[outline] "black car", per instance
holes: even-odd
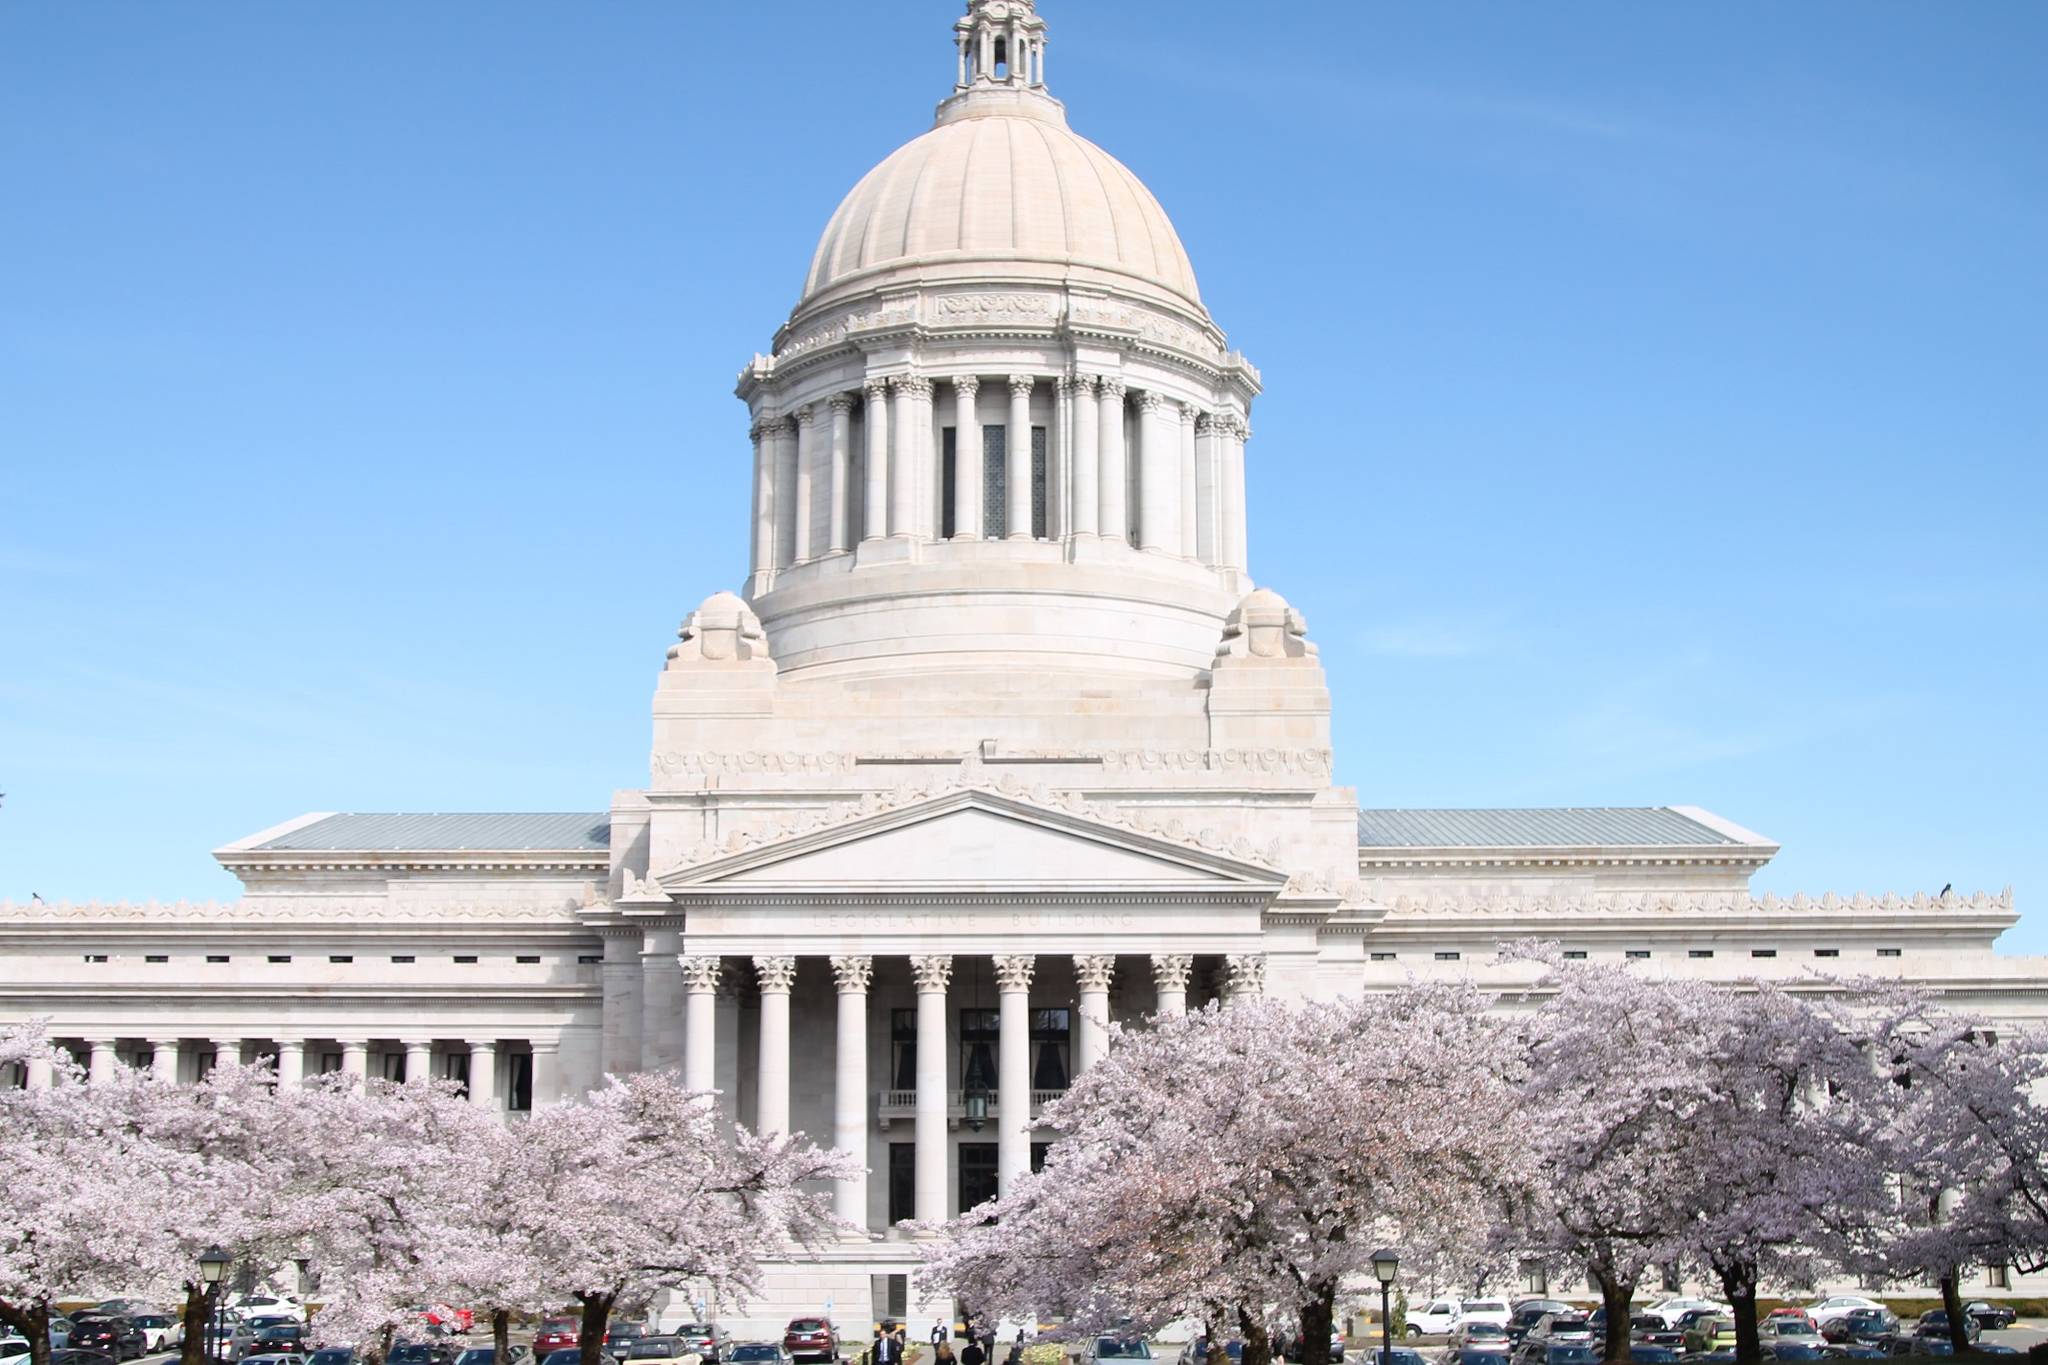
[[[146,1339],[144,1330],[127,1317],[91,1317],[82,1323],[75,1323],[70,1339],[70,1348],[104,1354],[117,1362],[139,1357],[146,1353]]]
[[[455,1348],[445,1341],[407,1343],[394,1347],[386,1359],[388,1365],[453,1365]]]
[[[1922,1314],[1913,1328],[1912,1336],[1921,1340],[1934,1339],[1946,1342],[1950,1340],[1949,1318],[1945,1310],[1937,1309]],[[1966,1314],[1964,1320],[1965,1340],[1974,1342],[1981,1333],[1982,1327],[1976,1320]]]
[[[353,1347],[326,1347],[312,1353],[308,1360],[308,1365],[357,1365],[357,1353]]]
[[[1526,1300],[1515,1306],[1508,1323],[1508,1332],[1511,1340],[1518,1342],[1545,1316],[1554,1313],[1567,1313],[1572,1311],[1572,1306],[1561,1301],[1545,1299]]]
[[[243,1355],[295,1354],[303,1352],[306,1332],[303,1326],[294,1322],[287,1322],[258,1329],[242,1351]]]
[[[1840,1345],[1856,1343],[1875,1344],[1887,1343],[1898,1335],[1899,1321],[1888,1309],[1856,1309],[1830,1321],[1822,1328],[1822,1334],[1829,1342]]]
[[[605,1355],[615,1360],[625,1360],[633,1343],[650,1334],[644,1324],[634,1323],[616,1323],[609,1327],[605,1336],[602,1349]]]
[[[50,1356],[51,1365],[114,1365],[114,1357],[104,1352],[84,1349],[68,1348],[52,1352]]]
[[[1981,1330],[2003,1330],[2012,1327],[2016,1319],[2016,1312],[2009,1306],[1979,1301],[1969,1304],[1965,1310],[1966,1314],[1978,1323]]]
[[[1632,1316],[1630,1333],[1632,1346],[1647,1346],[1670,1349],[1676,1351],[1682,1348],[1683,1332],[1667,1325],[1664,1318],[1657,1314],[1646,1313]]]

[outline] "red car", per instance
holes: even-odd
[[[474,1311],[466,1308],[455,1308],[445,1304],[435,1304],[423,1310],[424,1321],[429,1328],[442,1333],[467,1334],[474,1328]]]
[[[783,1346],[795,1361],[837,1362],[839,1356],[839,1344],[835,1330],[829,1321],[823,1318],[806,1317],[790,1320],[783,1339]]]
[[[548,1352],[563,1349],[577,1349],[580,1342],[580,1320],[575,1318],[547,1318],[542,1323],[534,1340],[534,1353],[536,1357],[544,1357]]]

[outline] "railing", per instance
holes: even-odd
[[[894,1119],[914,1118],[917,1105],[917,1092],[913,1089],[886,1089],[879,1095],[878,1114],[880,1125],[886,1129]],[[957,1089],[947,1092],[946,1113],[949,1127],[957,1127],[966,1118],[966,1091]],[[1034,1118],[1047,1105],[1063,1097],[1066,1092],[1064,1088],[1034,1089],[1031,1093],[1031,1108]],[[995,1090],[984,1091],[987,1117],[999,1116],[1000,1106]]]

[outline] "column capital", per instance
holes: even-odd
[[[817,417],[816,404],[806,404],[796,409],[793,415],[794,422],[801,428],[813,425]]]
[[[1108,376],[1102,376],[1099,382],[1101,395],[1105,398],[1123,399],[1128,392],[1126,382],[1120,378]]]
[[[885,403],[891,386],[891,382],[887,377],[875,376],[864,380],[863,389],[868,403]]]
[[[1008,387],[1013,398],[1028,398],[1034,390],[1038,381],[1036,377],[1029,375],[1013,374],[1007,378]]]
[[[943,994],[948,988],[953,968],[953,958],[949,955],[930,955],[926,956],[914,956],[910,960],[919,994]]]
[[[1261,996],[1265,989],[1266,957],[1263,953],[1230,955],[1226,960],[1226,992],[1232,996]]]
[[[152,1049],[177,1048],[182,1044],[182,1036],[149,1036],[144,1039]]]
[[[281,1050],[289,1048],[303,1050],[307,1044],[307,1040],[299,1037],[277,1037],[272,1040],[276,1047]]]
[[[431,1051],[433,1040],[425,1037],[411,1036],[400,1039],[401,1044],[408,1052],[415,1051]]]
[[[1164,409],[1168,402],[1167,396],[1157,390],[1146,390],[1140,393],[1138,400],[1140,406],[1146,413],[1151,414],[1157,413]]]
[[[1175,991],[1185,991],[1192,971],[1193,959],[1191,955],[1156,954],[1150,957],[1156,986],[1159,990]]]
[[[929,398],[933,391],[933,380],[926,376],[917,374],[907,374],[895,377],[891,382],[893,387],[900,393],[906,394],[915,399]]]
[[[529,1039],[529,1049],[533,1054],[552,1053],[559,1053],[561,1043],[559,1038]]]
[[[1075,393],[1094,394],[1103,382],[1100,376],[1084,373],[1075,373],[1068,382]]]
[[[859,400],[859,395],[852,391],[841,391],[830,396],[828,403],[835,416],[849,414]]]
[[[1227,427],[1223,414],[1212,411],[1199,411],[1195,417],[1197,435],[1214,435],[1225,434]]]
[[[759,991],[763,994],[790,994],[798,964],[794,957],[756,956],[752,959],[757,978]]]
[[[679,954],[676,959],[681,969],[687,992],[695,994],[709,994],[717,991],[723,971],[723,962],[721,957],[701,955]]]
[[[999,992],[1006,993],[1021,993],[1029,991],[1035,970],[1035,955],[1006,955],[994,957],[993,961]]]
[[[789,414],[779,414],[764,418],[764,430],[771,436],[780,436],[792,434],[796,427],[796,422]]]
[[[966,398],[973,398],[978,394],[981,383],[979,376],[970,374],[953,377],[951,382],[957,394]]]
[[[465,1045],[472,1054],[481,1053],[493,1053],[498,1050],[498,1042],[494,1039],[489,1040],[471,1039],[465,1041]]]
[[[1081,991],[1106,991],[1110,988],[1115,966],[1115,957],[1108,955],[1076,955],[1073,960],[1077,985]]]
[[[870,988],[872,979],[874,959],[870,956],[835,956],[831,961],[839,994],[865,994]]]
[[[749,432],[751,440],[758,446],[770,433],[770,419],[765,416],[756,418],[750,425]]]

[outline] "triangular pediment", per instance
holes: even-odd
[[[950,792],[898,808],[787,836],[671,871],[657,879],[663,891],[750,891],[819,892],[886,887],[908,890],[1074,890],[1182,892],[1221,891],[1278,891],[1287,878],[1271,868],[1187,841],[1115,824],[1082,811],[1041,805],[997,792],[971,789]]]

